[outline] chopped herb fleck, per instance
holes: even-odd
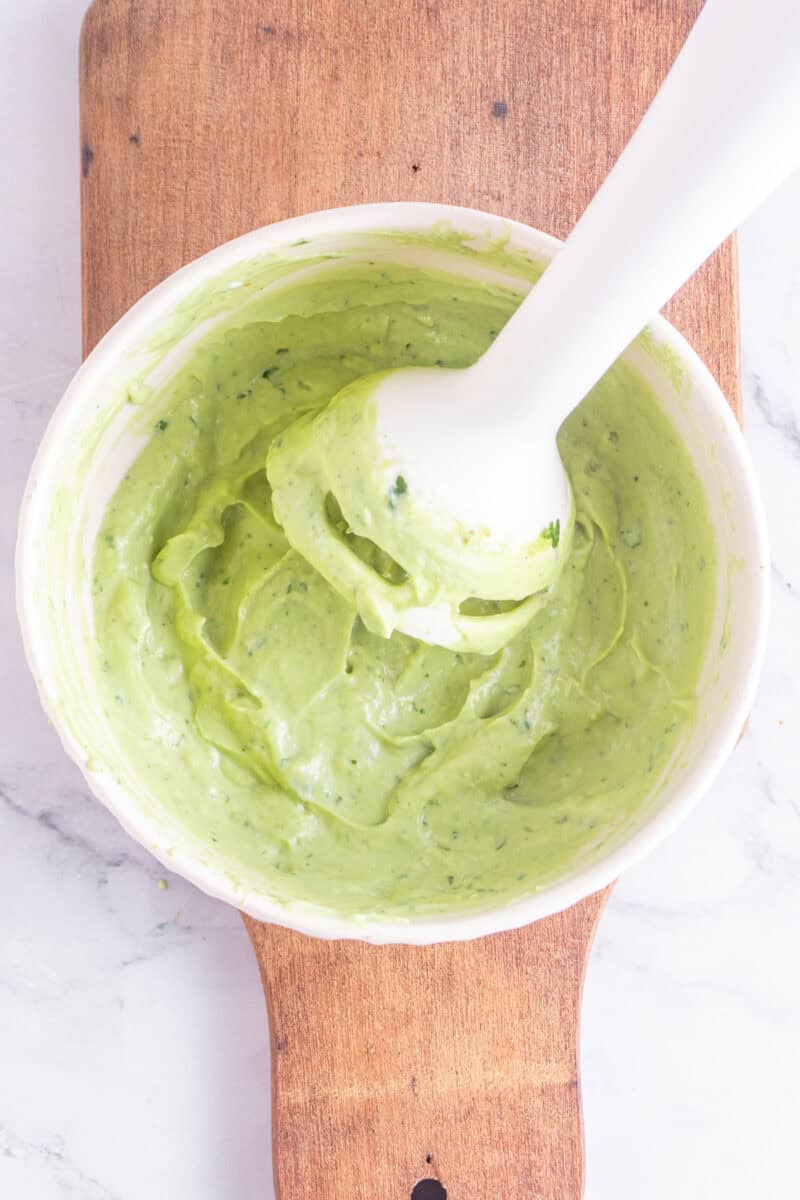
[[[393,484],[389,494],[389,507],[393,509],[396,505],[399,498],[408,492],[408,483],[402,475],[398,475]]]
[[[540,536],[550,541],[554,549],[558,547],[560,539],[560,519],[556,519],[555,521],[551,521],[547,527],[542,532]]]

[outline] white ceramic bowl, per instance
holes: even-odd
[[[143,441],[140,412],[127,402],[127,384],[149,361],[146,348],[186,296],[224,274],[226,290],[236,285],[236,266],[290,245],[299,259],[332,240],[339,250],[354,247],[371,231],[427,231],[444,221],[477,245],[508,237],[511,245],[545,261],[559,248],[556,240],[523,225],[473,210],[438,205],[397,203],[329,210],[268,226],[224,245],[176,273],[138,302],[100,342],[71,382],[50,423],[31,471],[21,512],[17,558],[18,608],[28,659],[47,712],[94,793],[115,814],[126,830],[166,865],[208,892],[263,920],[281,923],[318,936],[419,943],[463,939],[516,927],[563,909],[606,885],[658,844],[680,821],[709,786],[735,744],[749,712],[763,652],[768,608],[768,550],[761,503],[740,430],[715,380],[682,337],[664,319],[656,319],[625,355],[648,381],[687,445],[705,490],[718,541],[718,603],[699,690],[699,723],[635,816],[610,842],[555,883],[512,903],[469,914],[406,919],[337,915],[327,910],[276,901],[260,880],[191,835],[153,795],[137,794],[130,775],[120,771],[113,736],[94,701],[89,649],[92,643],[91,562],[94,539],[107,500]],[[196,312],[193,337],[206,314]],[[404,259],[402,238],[392,257]],[[174,357],[157,367],[163,377]]]

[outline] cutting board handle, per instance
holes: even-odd
[[[606,892],[532,926],[473,942],[468,956],[459,945],[373,947],[364,943],[323,941],[244,918],[259,964],[270,1017],[272,1061],[273,1164],[278,1200],[498,1200],[577,1200],[583,1194],[583,1141],[579,1083],[578,1036],[581,988],[587,955]]]

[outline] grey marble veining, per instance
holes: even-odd
[[[0,6],[0,42],[13,69],[0,72],[2,109],[0,215],[4,288],[0,292],[0,394],[4,435],[0,448],[0,729],[0,1196],[12,1200],[263,1200],[270,1194],[267,1030],[257,973],[239,917],[158,866],[92,798],[40,710],[23,661],[13,610],[13,548],[18,500],[35,446],[79,356],[79,269],[76,46],[85,0],[29,0]],[[741,295],[747,437],[764,492],[773,546],[773,613],[767,659],[755,709],[741,744],[708,797],[668,842],[618,884],[600,927],[586,986],[582,1048],[588,1167],[587,1200],[788,1200],[799,1192],[800,1162],[796,1126],[800,1102],[800,770],[800,238],[800,180],[793,181],[748,223],[741,236]]]

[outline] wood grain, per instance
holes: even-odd
[[[273,1071],[273,1152],[281,1199],[344,1200],[349,1197],[408,1198],[417,1179],[441,1178],[452,1200],[578,1198],[582,1189],[582,1135],[578,1089],[578,1017],[585,957],[605,896],[600,895],[537,925],[473,942],[421,948],[326,942],[244,918],[258,957],[269,1007]]]
[[[564,238],[627,141],[700,9],[698,0],[133,0],[96,0],[84,21],[80,64],[83,201],[85,349],[141,294],[185,262],[234,235],[288,215],[365,200],[418,199],[472,205],[522,220]],[[738,403],[739,375],[735,253],[729,242],[666,309],[713,371],[733,404]]]
[[[297,213],[366,200],[423,199],[483,207],[565,237],[630,135],[700,8],[698,0],[97,0],[84,21],[80,60],[84,345],[86,352],[139,295],[189,259],[250,228]],[[322,942],[246,920],[264,979],[272,1032],[275,1180],[281,1200],[405,1200],[420,1177],[441,1179],[452,1200],[574,1200],[582,1194],[583,1163],[577,1049],[581,981],[593,931],[605,897],[600,895],[533,927],[468,944],[419,949]],[[666,310],[715,373],[735,410],[740,411],[735,254],[728,242]]]

